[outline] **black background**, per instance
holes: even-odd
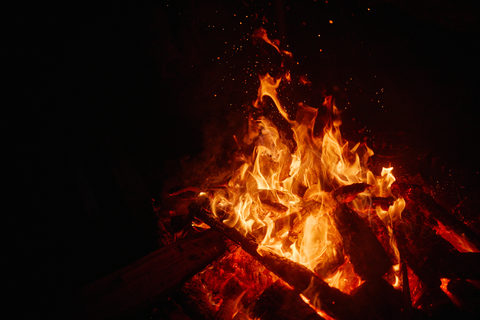
[[[190,0],[141,4],[73,4],[41,9],[29,33],[35,38],[31,58],[36,67],[30,85],[40,92],[31,99],[35,110],[27,115],[32,134],[26,136],[29,156],[25,164],[34,171],[22,193],[36,199],[34,218],[28,223],[38,236],[27,244],[28,254],[35,263],[32,280],[36,287],[31,293],[49,313],[64,312],[66,293],[124,266],[156,248],[155,217],[133,218],[127,210],[110,164],[103,155],[105,143],[113,141],[143,182],[150,197],[159,199],[166,181],[180,172],[182,159],[195,158],[204,150],[204,140],[226,130],[232,116],[244,117],[256,95],[258,75],[269,67],[254,65],[254,55],[261,51],[249,37],[255,27],[264,26],[272,38],[281,40],[280,48],[293,52],[292,76],[306,75],[314,83],[303,98],[293,94],[287,105],[302,101],[319,108],[324,94],[333,94],[342,113],[343,131],[347,140],[367,140],[377,154],[391,156],[407,153],[413,159],[427,158],[427,178],[449,169],[459,185],[473,193],[478,191],[478,62],[478,8],[473,0],[458,5],[455,1],[273,1],[196,1]],[[229,135],[221,143],[233,142]],[[83,189],[79,187],[79,180],[85,182]]]

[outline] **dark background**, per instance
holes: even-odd
[[[296,93],[285,92],[287,110],[294,110],[297,103],[303,101],[314,107],[320,107],[324,94],[333,94],[342,113],[343,131],[347,139],[357,141],[366,140],[376,153],[378,162],[391,162],[398,174],[419,173],[439,191],[454,184],[444,205],[454,207],[465,195],[478,194],[478,142],[479,32],[478,7],[475,1],[356,1],[191,1],[153,1],[143,5],[70,4],[41,10],[40,20],[30,31],[37,38],[32,59],[38,68],[32,85],[42,90],[32,101],[37,110],[30,114],[32,134],[28,138],[28,166],[34,170],[24,193],[35,198],[34,216],[29,223],[36,237],[27,244],[27,254],[36,263],[30,279],[36,286],[30,293],[42,308],[53,314],[65,309],[65,297],[67,293],[128,264],[158,248],[158,232],[150,198],[161,208],[161,190],[187,166],[207,153],[205,140],[220,146],[234,144],[230,134],[239,118],[244,118],[256,96],[259,73],[277,70],[278,63],[272,50],[270,59],[249,37],[255,27],[264,26],[272,39],[281,39],[280,47],[293,53],[293,61],[289,61],[293,78],[306,74],[312,85],[309,89],[302,88]]]

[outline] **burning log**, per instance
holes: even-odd
[[[452,280],[447,284],[447,289],[454,297],[457,301],[461,308],[477,316],[480,316],[480,290],[471,283],[467,281],[463,280]]]
[[[220,234],[213,230],[208,230],[190,238],[181,240],[155,251],[132,264],[122,269],[92,283],[74,293],[71,298],[72,308],[72,315],[74,319],[105,319],[129,314],[163,296],[180,285],[225,253],[229,242]]]
[[[387,281],[380,277],[369,280],[366,280],[362,285],[355,290],[354,298],[358,304],[363,306],[367,314],[365,315],[367,319],[403,319],[402,310],[402,300],[401,293],[393,288]]]
[[[302,319],[313,320],[322,320],[323,318],[316,313],[312,308],[303,301],[297,293],[286,285],[280,280],[279,280],[274,283],[265,289],[261,296],[257,300],[254,307],[252,315],[257,319],[266,320],[298,320]]]
[[[441,286],[441,281],[432,268],[428,265],[421,259],[411,253],[407,246],[407,241],[403,229],[403,225],[399,223],[395,226],[394,231],[395,237],[397,241],[397,245],[402,258],[408,265],[423,283],[429,288],[435,288]]]
[[[207,290],[202,282],[198,277],[194,276],[182,286],[180,290],[175,291],[172,296],[175,301],[179,304],[184,312],[192,319],[209,320],[214,318],[216,313],[216,309],[209,299]]]
[[[471,279],[478,280],[480,277],[480,271],[477,266],[480,264],[480,253],[475,252],[461,253],[456,250],[450,243],[438,235],[432,228],[428,221],[421,216],[412,214],[410,210],[406,209],[403,213],[405,223],[401,224],[397,224],[397,230],[396,235],[402,242],[404,252],[407,250],[411,253],[405,253],[408,255],[416,255],[416,261],[421,260],[421,264],[428,265],[428,273],[434,272],[438,278],[459,279]]]
[[[360,318],[360,312],[359,308],[353,299],[348,295],[335,288],[331,287],[314,273],[304,266],[271,252],[263,251],[261,255],[257,250],[258,246],[255,241],[244,236],[234,228],[230,228],[216,219],[200,205],[193,203],[190,208],[194,215],[196,217],[214,229],[221,232],[233,241],[241,245],[242,249],[264,265],[268,269],[294,288],[297,293],[301,293],[309,299],[311,304],[338,319],[349,319]]]
[[[356,274],[363,279],[371,279],[381,277],[392,267],[392,263],[390,259],[377,238],[368,225],[353,211],[345,205],[340,205],[335,212],[335,224],[343,239],[345,253],[349,256],[354,268]]]
[[[390,197],[371,197],[373,207],[374,206],[380,205],[384,210],[388,210],[388,207],[394,203],[395,199],[396,198]]]
[[[416,185],[408,185],[404,183],[399,183],[393,186],[396,193],[400,193],[403,197],[416,204],[421,211],[427,216],[432,218],[440,222],[452,230],[457,234],[464,237],[469,242],[478,248],[480,248],[480,236],[467,226],[456,218],[440,205],[435,200],[431,195],[424,192],[420,186]]]
[[[339,203],[347,203],[353,201],[359,193],[364,192],[367,187],[369,187],[369,185],[365,183],[357,183],[349,185],[346,186],[342,186],[336,189],[331,193],[333,198]]]
[[[263,206],[269,210],[280,214],[286,213],[288,209],[289,208],[284,205],[276,201],[277,195],[282,193],[280,191],[276,191],[274,192],[270,190],[261,190],[258,192],[259,198]]]

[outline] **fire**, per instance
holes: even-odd
[[[219,190],[213,195],[212,210],[217,218],[246,235],[254,236],[259,244],[258,252],[271,251],[304,265],[332,285],[347,293],[359,285],[361,281],[344,255],[342,239],[335,225],[335,209],[340,202],[347,202],[359,215],[376,214],[389,226],[393,226],[393,221],[400,218],[405,202],[400,198],[386,211],[379,206],[373,208],[372,197],[391,197],[391,186],[395,179],[392,173],[393,168],[384,168],[379,176],[375,176],[368,168],[367,161],[374,153],[365,143],[357,143],[353,147],[341,137],[339,113],[331,96],[326,97],[323,105],[328,111],[329,117],[321,135],[313,135],[318,113],[316,108],[300,104],[294,121],[283,106],[277,92],[282,80],[291,81],[290,72],[276,78],[267,74],[261,75],[257,98],[252,105],[258,110],[262,110],[269,96],[279,113],[289,124],[293,133],[293,141],[286,138],[286,134],[278,129],[271,120],[263,116],[257,118],[249,117],[248,129],[242,141],[254,151],[249,154],[241,153],[239,157],[244,160],[234,173],[224,190]],[[360,183],[363,189],[340,201],[335,195],[335,189]],[[281,55],[292,56],[287,52],[279,49],[279,43],[268,39],[265,29],[260,29],[254,33],[254,39],[261,39],[275,48]],[[395,248],[395,240],[390,241]],[[398,250],[394,249],[398,260]],[[300,82],[307,83],[303,77]]]

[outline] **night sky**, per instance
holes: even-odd
[[[366,141],[378,155],[390,157],[393,166],[409,159],[422,159],[411,174],[418,173],[426,163],[425,179],[434,179],[450,169],[464,193],[478,194],[478,141],[479,36],[478,7],[474,1],[466,1],[461,7],[449,1],[341,1],[204,1],[153,1],[145,5],[65,5],[53,14],[49,9],[39,26],[35,58],[40,68],[35,77],[42,93],[34,98],[37,109],[31,118],[35,135],[29,139],[31,159],[27,161],[36,174],[27,191],[39,197],[35,217],[30,223],[40,235],[28,245],[37,270],[32,276],[39,287],[32,294],[38,297],[47,288],[55,293],[53,298],[38,299],[50,312],[63,310],[64,294],[132,262],[157,248],[154,216],[135,216],[127,209],[113,167],[125,167],[134,172],[145,195],[159,200],[167,181],[178,175],[182,167],[205,155],[205,140],[222,147],[233,144],[232,133],[238,120],[246,117],[256,96],[259,73],[279,71],[279,57],[269,46],[254,44],[250,36],[255,28],[265,27],[271,39],[280,39],[280,48],[292,52],[293,58],[284,64],[292,71],[292,90],[284,88],[284,102],[292,117],[299,101],[320,108],[325,95],[333,95],[342,114],[344,137],[349,140]],[[309,89],[297,85],[299,75],[305,75],[313,83]]]

